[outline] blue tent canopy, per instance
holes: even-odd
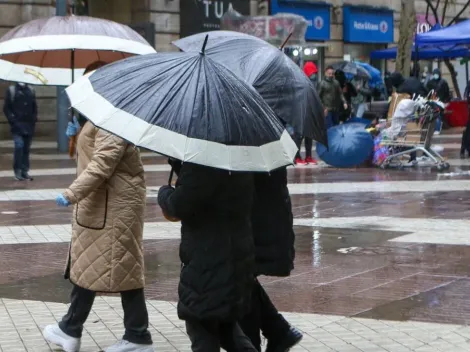
[[[449,45],[470,44],[470,20],[467,20],[441,29],[420,34],[416,35],[415,41],[419,46],[428,45]]]
[[[418,58],[421,59],[443,59],[447,58],[451,59],[454,58],[466,57],[470,57],[470,50],[468,47],[460,45],[456,46],[451,46],[447,45],[442,47],[419,47]],[[373,51],[371,54],[371,59],[396,59],[398,48],[394,47],[386,49]],[[413,47],[412,54],[412,58],[414,61],[416,54],[415,47]]]

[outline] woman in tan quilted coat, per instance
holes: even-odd
[[[106,352],[137,351],[142,352],[153,351],[151,335],[148,331],[148,316],[144,294],[143,228],[146,199],[146,190],[143,167],[139,150],[122,139],[96,127],[89,122],[85,122],[79,134],[77,145],[77,178],[65,192],[57,197],[57,204],[63,206],[74,205],[72,225],[72,236],[65,275],[74,285],[71,295],[71,304],[68,311],[59,324],[47,326],[44,331],[44,335],[47,340],[62,347],[67,352],[79,351],[83,326],[91,310],[97,292],[120,292],[124,313],[125,334],[122,341],[107,349]]]

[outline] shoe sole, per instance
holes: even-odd
[[[155,352],[155,350],[153,346],[153,344],[150,348],[150,346],[145,348],[141,348],[137,350],[134,351],[141,352]],[[104,352],[106,352],[110,351],[109,349],[105,349]]]
[[[63,347],[64,342],[63,338],[60,337],[56,335],[48,330],[47,331],[45,330],[43,335],[46,340],[47,341],[52,344],[59,346],[65,352],[79,352],[80,347],[77,349],[67,349]]]
[[[303,338],[303,335],[302,335],[295,340],[285,344],[278,347],[276,351],[284,351],[282,352],[288,351],[300,343]]]

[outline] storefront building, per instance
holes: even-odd
[[[348,60],[357,60],[366,62],[370,61],[370,54],[372,51],[386,48],[388,44],[394,43],[394,24],[393,11],[386,8],[376,8],[364,6],[345,5],[343,9],[343,27],[344,57]],[[369,62],[376,67],[381,69],[382,61],[376,62]]]

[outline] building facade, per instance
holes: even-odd
[[[231,7],[244,15],[265,15],[286,12],[303,15],[309,23],[306,35],[307,47],[299,53],[307,60],[315,60],[321,69],[330,63],[347,58],[369,61],[369,53],[374,50],[384,48],[397,42],[400,16],[400,0],[215,0],[90,0],[81,2],[86,5],[88,15],[112,20],[130,25],[144,36],[159,52],[178,50],[170,43],[183,36],[198,32],[217,29],[222,15]],[[10,0],[6,2],[0,2],[0,36],[16,26],[36,18],[46,17],[55,15],[55,0]],[[36,87],[39,109],[38,136],[54,140],[56,136],[56,89],[52,87]],[[429,30],[429,24],[425,21],[426,5],[425,0],[415,0],[419,32]],[[456,0],[456,4],[449,5],[445,17],[452,18],[460,11],[466,0]],[[4,116],[0,113],[0,138],[9,139],[8,127]],[[375,66],[394,71],[394,62],[372,62]],[[0,98],[3,98],[7,83],[0,83]],[[464,19],[470,17],[470,8],[461,15]]]

